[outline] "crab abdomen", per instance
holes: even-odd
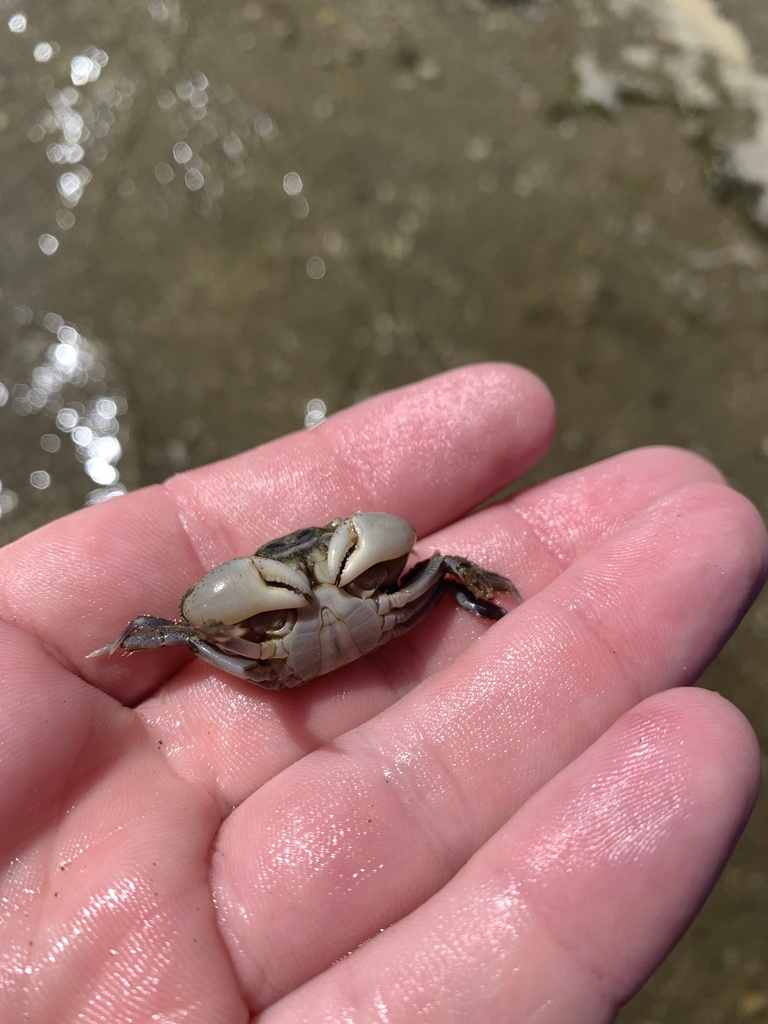
[[[295,624],[289,635],[283,640],[287,653],[286,666],[296,678],[305,681],[338,668],[373,650],[390,637],[374,598],[360,598],[328,584],[315,587],[312,606],[299,610]]]

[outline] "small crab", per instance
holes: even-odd
[[[359,512],[346,519],[335,518],[327,526],[304,528],[261,546],[253,556],[231,559],[207,573],[182,597],[178,621],[143,614],[128,624],[114,642],[91,653],[87,657],[183,644],[215,667],[268,689],[292,688],[348,663],[413,628],[448,591],[463,608],[493,620],[506,614],[505,609],[489,600],[495,591],[506,591],[519,603],[523,600],[511,581],[462,557],[435,552],[400,577],[416,539],[415,529],[400,517],[386,513]]]

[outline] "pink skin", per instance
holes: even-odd
[[[59,521],[0,551],[0,835],[4,862],[0,911],[0,1020],[58,1024],[71,1021],[302,1024],[586,1022],[608,1021],[666,954],[702,903],[746,820],[757,788],[759,761],[754,735],[737,710],[715,694],[685,689],[717,653],[764,581],[768,556],[764,529],[755,511],[701,458],[668,448],[632,452],[531,489],[465,520],[463,514],[539,460],[554,431],[552,401],[536,377],[499,365],[465,368],[371,400],[303,433]],[[360,509],[398,512],[417,526],[420,555],[439,549],[464,554],[515,579],[527,601],[498,624],[477,620],[447,600],[415,631],[359,662],[294,692],[270,693],[219,673],[181,649],[84,661],[139,612],[174,616],[180,596],[207,568],[291,530]]]

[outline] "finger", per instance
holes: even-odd
[[[605,736],[536,795],[429,902],[305,986],[274,1005],[259,1018],[261,1024],[329,1024],[348,1019],[360,1024],[435,1022],[513,1024],[534,1019],[542,1024],[607,1023],[666,955],[703,902],[743,826],[757,792],[760,756],[753,733],[741,715],[721,698],[705,691],[677,691],[650,699],[622,718]]]
[[[184,777],[203,780],[220,794],[223,804],[235,806],[260,785],[305,754],[378,714],[427,676],[446,668],[488,631],[490,625],[454,607],[453,602],[444,601],[419,628],[358,662],[289,694],[264,695],[252,687],[213,673],[203,663],[196,663],[143,704],[140,711],[153,735],[162,741],[176,771]],[[712,465],[691,454],[673,449],[646,449],[614,458],[526,491],[504,506],[496,506],[417,543],[420,554],[427,556],[434,548],[467,555],[481,564],[505,572],[521,585],[528,599],[553,580],[576,558],[589,550],[659,496],[687,482],[721,478]]]
[[[248,799],[224,824],[213,873],[224,932],[253,1005],[266,1005],[428,898],[530,795],[596,739],[622,713],[655,690],[691,682],[727,637],[766,570],[765,531],[752,505],[724,487],[706,484],[686,487],[662,499],[567,569],[548,589],[489,630],[463,658],[431,677],[379,717],[303,759]]]
[[[60,805],[63,778],[76,786],[83,775],[93,772],[103,756],[105,743],[109,749],[116,747],[120,727],[116,720],[119,712],[128,714],[103,695],[86,686],[67,671],[29,636],[0,622],[0,820],[3,824],[0,835],[4,863],[50,816],[52,808]]]
[[[138,613],[175,616],[181,596],[207,569],[300,526],[322,524],[337,515],[358,509],[397,510],[424,533],[451,521],[529,468],[546,449],[553,431],[552,402],[542,383],[524,370],[493,364],[464,368],[370,400],[329,419],[320,429],[286,437],[241,456],[173,478],[164,488],[151,488],[66,518],[6,548],[0,554],[0,616],[47,643],[67,665],[130,703],[152,689],[190,656],[167,650],[148,658],[84,661],[85,654],[109,641]]]
[[[215,927],[208,876],[208,852],[219,819],[208,795],[181,781],[166,765],[134,713],[69,673],[26,634],[0,623],[0,921],[0,961],[4,983],[0,987],[0,1021],[172,1020],[183,1007],[195,1006],[201,1019],[223,1022],[243,1021],[243,1010],[230,965]]]

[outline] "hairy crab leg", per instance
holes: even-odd
[[[131,621],[113,642],[86,655],[87,659],[105,655],[111,655],[120,649],[128,651],[153,649],[163,646],[183,644],[189,645],[195,638],[194,632],[188,624],[148,615],[142,615]]]
[[[419,562],[408,571],[399,584],[400,589],[389,596],[393,607],[405,607],[442,583],[462,607],[481,616],[496,619],[502,618],[507,611],[489,600],[495,590],[509,593],[519,605],[523,598],[513,583],[504,576],[485,569],[462,556],[444,555],[434,552],[430,559]],[[444,578],[448,573],[456,579],[452,580]]]
[[[273,667],[257,659],[226,652],[201,639],[188,624],[143,614],[128,624],[115,641],[88,654],[87,658],[114,654],[120,649],[128,652],[158,648],[164,646],[185,645],[195,654],[213,666],[235,676],[269,689],[284,688],[290,684],[279,679]],[[258,646],[251,643],[250,648]]]

